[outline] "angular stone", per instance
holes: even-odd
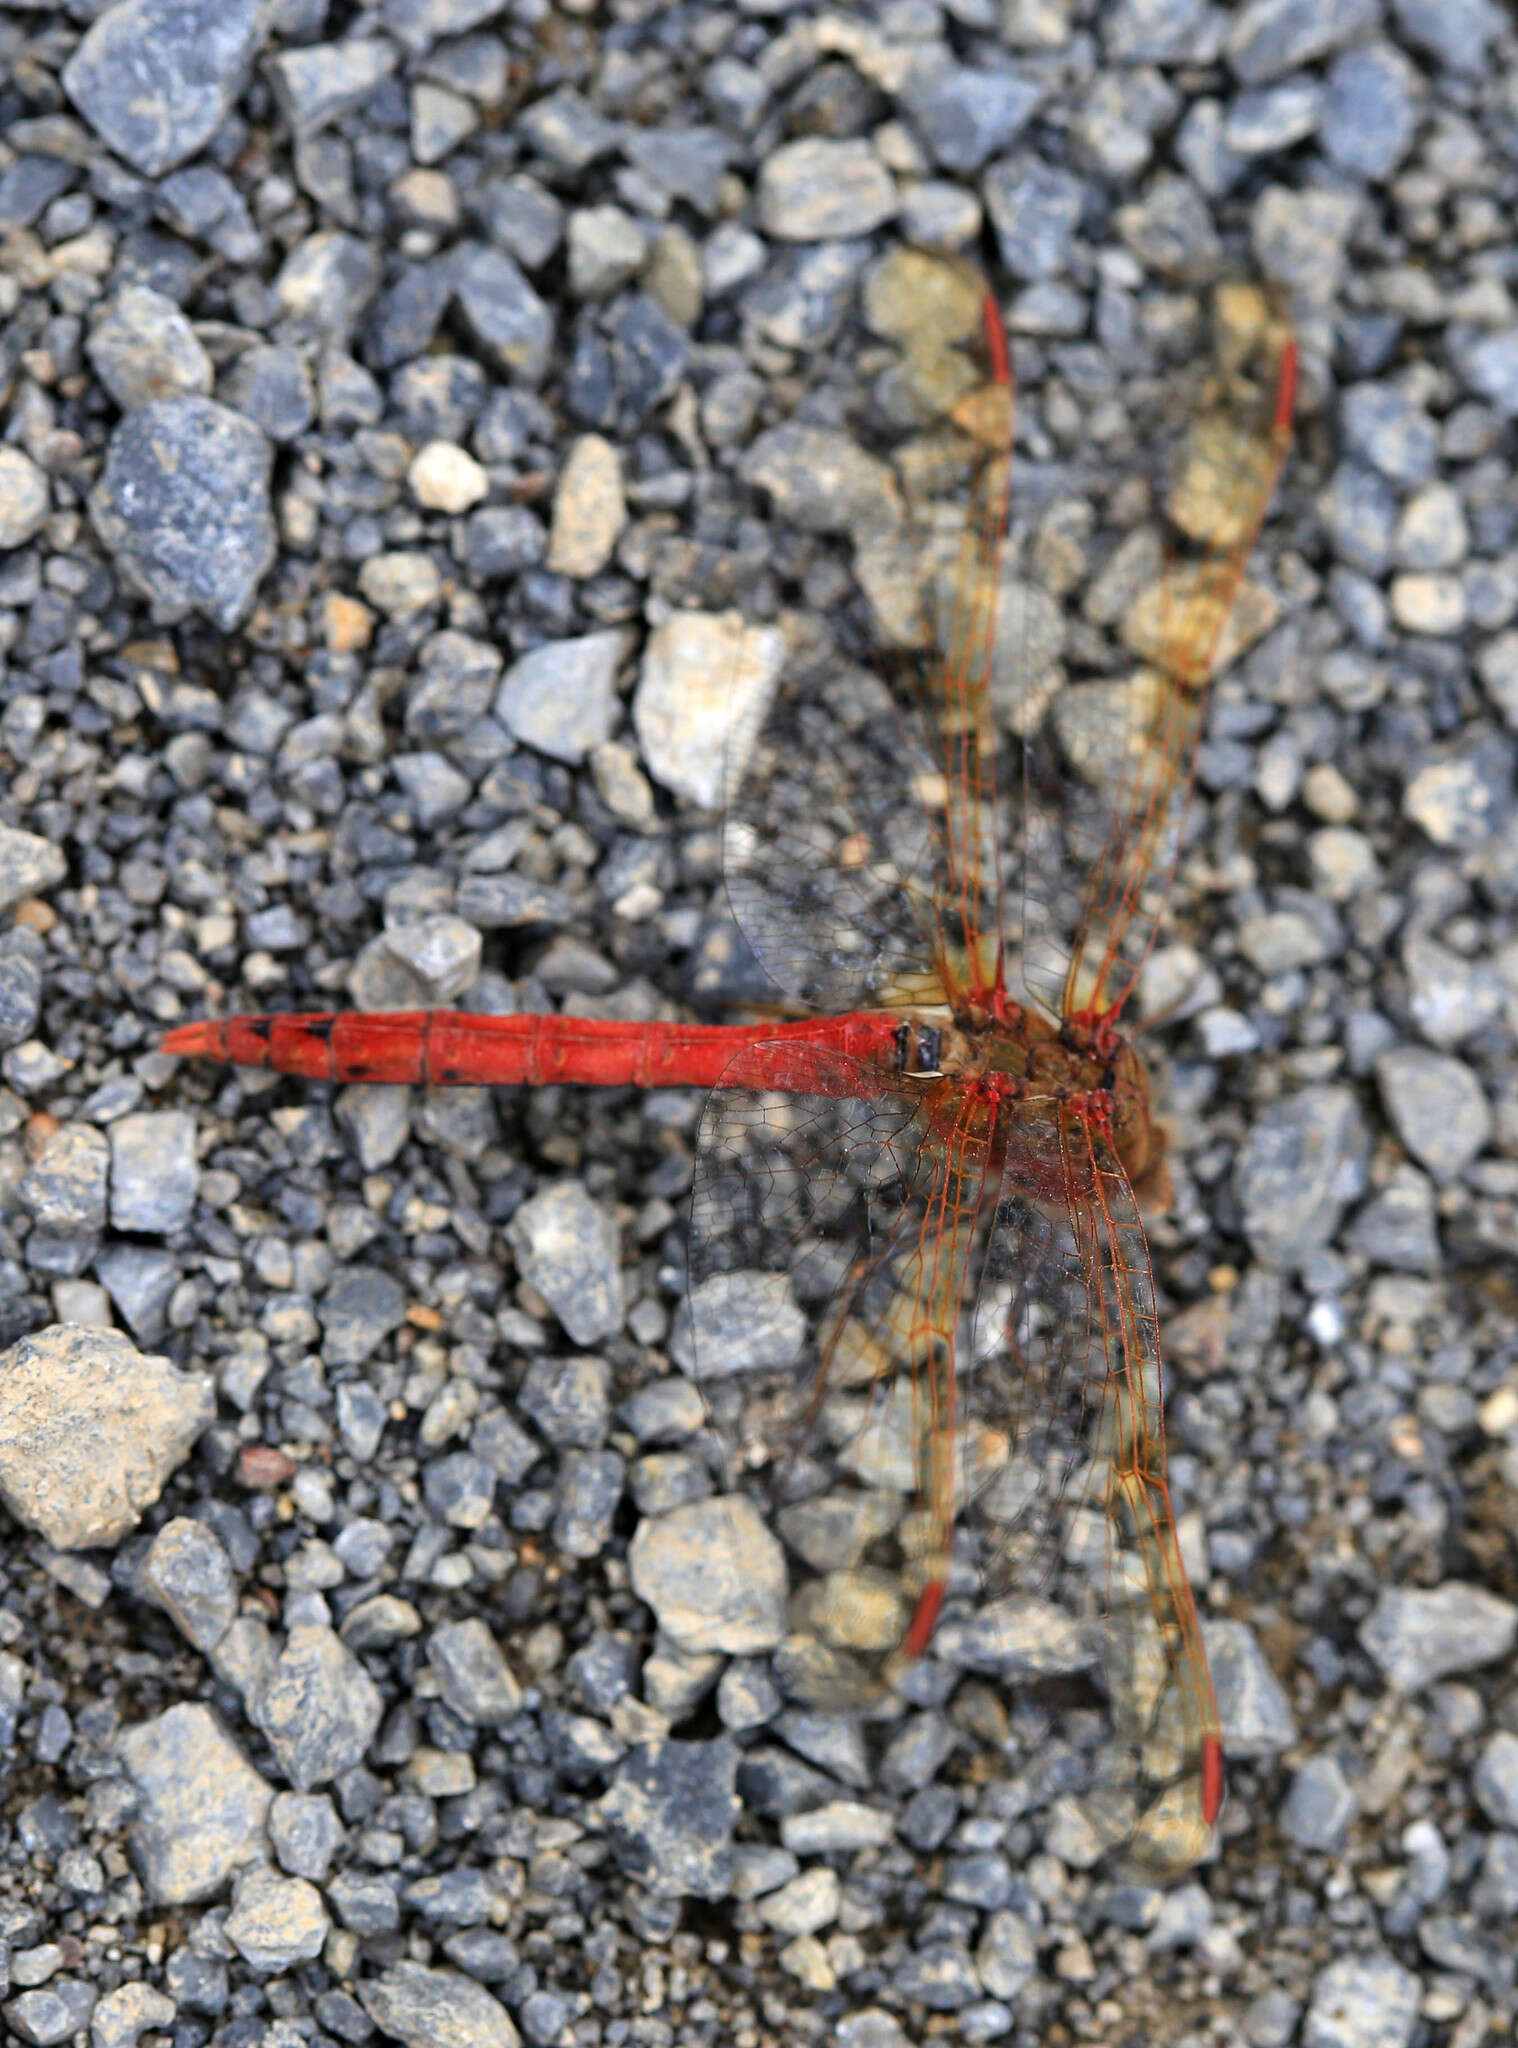
[[[748,627],[738,612],[714,613],[676,611],[649,635],[633,705],[633,720],[644,761],[657,782],[703,808],[713,808],[741,774],[773,698],[786,657],[786,642],[779,627]]]
[[[894,181],[868,142],[808,137],[781,145],[763,158],[756,191],[762,231],[783,241],[814,242],[866,235],[895,215],[898,204]]]
[[[653,1608],[661,1630],[684,1652],[750,1655],[776,1648],[784,1635],[787,1577],[783,1551],[750,1501],[740,1494],[688,1503],[665,1516],[641,1520],[629,1547],[628,1564],[633,1591]]]
[[[56,1325],[22,1339],[0,1356],[0,1495],[10,1512],[61,1551],[113,1544],[132,1529],[215,1415],[212,1380],[179,1372],[165,1358],[142,1354],[118,1332],[85,1326]]]
[[[95,527],[129,585],[177,617],[200,611],[226,632],[241,623],[251,608],[258,583],[274,557],[276,535],[269,498],[272,446],[253,422],[207,398],[178,398],[144,404],[121,421],[111,438],[102,475],[88,502]]]
[[[186,1905],[215,1895],[235,1871],[264,1854],[264,1823],[274,1789],[257,1773],[208,1707],[186,1702],[122,1732],[117,1746],[140,1799],[132,1824],[133,1849],[149,1898],[159,1905]]]
[[[242,89],[263,34],[258,0],[118,0],[95,18],[62,71],[62,83],[71,100],[111,149],[146,177],[156,178],[193,155],[214,138]]]

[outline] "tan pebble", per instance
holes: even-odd
[[[485,470],[467,451],[453,443],[439,440],[425,445],[410,465],[408,480],[413,496],[423,508],[451,514],[462,513],[483,500],[490,488]]]
[[[574,578],[587,578],[598,574],[606,565],[627,518],[618,451],[600,435],[582,435],[570,451],[556,488],[547,565],[550,571]]]
[[[368,647],[373,631],[373,615],[368,606],[359,600],[340,592],[332,591],[322,597],[319,609],[319,628],[325,645],[332,653],[348,653]]]

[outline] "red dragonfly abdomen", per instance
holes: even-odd
[[[181,1057],[203,1057],[334,1082],[388,1084],[465,1085],[573,1083],[594,1086],[728,1086],[827,1095],[869,1094],[861,1068],[877,1070],[882,1092],[902,1070],[905,1020],[894,1012],[856,1012],[833,1018],[766,1024],[709,1025],[608,1020],[555,1015],[490,1016],[448,1011],[249,1015],[185,1025],[165,1035],[162,1050]]]

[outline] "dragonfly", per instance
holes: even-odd
[[[1110,1720],[1083,1799],[1100,1846],[1170,1874],[1207,1853],[1226,1789],[1220,1721],[1167,1481],[1157,1292],[1140,1207],[1165,1197],[1164,1143],[1143,1058],[1123,1025],[1175,876],[1209,686],[1291,438],[1297,355],[1288,324],[1251,285],[1216,292],[1217,361],[1169,460],[1152,575],[1124,619],[1142,662],[1122,681],[1095,684],[1098,715],[1060,737],[1008,595],[1014,428],[1012,352],[995,296],[978,272],[947,262],[933,299],[938,329],[903,355],[922,412],[941,413],[911,487],[856,542],[861,575],[886,590],[901,559],[916,655],[897,684],[862,662],[782,690],[761,735],[741,734],[728,762],[724,850],[729,906],[754,955],[800,1013],[722,1024],[451,1011],[239,1015],[171,1030],[163,1050],[336,1083],[703,1088],[690,1225],[687,1350],[736,1486],[764,1490],[803,1581],[791,1596],[788,1676],[808,1703],[864,1711],[907,1681],[951,1616],[989,1612],[1042,1634],[1073,1615]]]

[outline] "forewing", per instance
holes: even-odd
[[[940,316],[903,345],[895,402],[933,427],[902,446],[850,523],[855,571],[871,602],[876,639],[873,657],[894,676],[890,688],[851,664],[811,659],[812,674],[794,675],[751,759],[746,748],[730,757],[724,856],[732,911],[758,957],[782,989],[823,1008],[977,1002],[996,984],[1002,955],[991,677],[996,657],[1011,433],[1010,373],[1004,335],[983,281],[964,266],[921,256]],[[896,338],[878,303],[869,309],[879,331]]]
[[[967,1288],[985,1182],[985,1146],[970,1117],[931,1082],[914,1094],[886,1090],[881,1075],[843,1057],[808,1055],[814,1095],[713,1092],[701,1124],[693,1199],[689,1327],[674,1348],[679,1363],[702,1387],[727,1486],[755,1492],[784,1536],[799,1583],[792,1621],[792,1689],[815,1706],[867,1706],[909,1633],[926,1588],[942,1580],[958,1493],[979,1465],[980,1445],[966,1434],[954,1403]],[[741,1069],[745,1082],[766,1060],[762,1045]]]
[[[1167,1485],[1159,1344],[1151,1267],[1137,1207],[1121,1163],[1103,1134],[1056,1104],[1031,1104],[1012,1138],[982,1280],[968,1390],[977,1410],[999,1414],[1009,1440],[1009,1464],[967,1517],[971,1541],[979,1547],[988,1591],[1040,1589],[1087,1628],[1091,1651],[1105,1674],[1111,1724],[1082,1801],[1105,1849],[1122,1850],[1137,1865],[1163,1874],[1185,1868],[1205,1852],[1222,1792],[1222,1766],[1216,1710],[1192,1596],[1178,1547]]]
[[[755,955],[781,991],[824,1012],[943,1001],[942,985],[933,972],[933,933],[943,865],[938,820],[931,805],[935,762],[919,708],[894,701],[889,687],[861,668],[846,665],[827,674],[790,678],[741,774],[731,774],[723,845],[729,907]]]
[[[1122,682],[1070,693],[1057,714],[1064,751],[1085,787],[1067,792],[1064,819],[1055,823],[1044,790],[1029,791],[1030,888],[1036,895],[1038,846],[1051,861],[1062,838],[1087,872],[1079,919],[1056,997],[1052,959],[1033,963],[1036,992],[1066,1015],[1085,1010],[1115,1017],[1130,995],[1172,886],[1211,676],[1259,628],[1242,607],[1234,616],[1246,565],[1289,445],[1295,382],[1295,343],[1258,292],[1238,285],[1218,293],[1219,371],[1174,460],[1167,502],[1171,533],[1157,573],[1128,606],[1121,622],[1123,640],[1145,665]]]

